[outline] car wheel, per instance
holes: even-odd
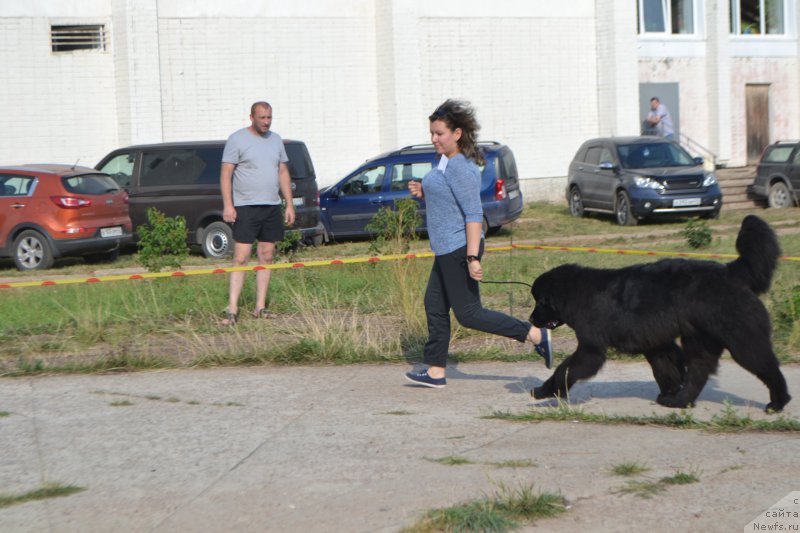
[[[84,256],[84,259],[87,263],[92,264],[110,263],[116,261],[120,254],[120,248],[109,252],[89,254]]]
[[[638,222],[638,221],[631,211],[631,205],[629,196],[625,191],[621,191],[617,194],[615,210],[616,219],[619,225],[626,226],[635,226]]]
[[[205,257],[210,258],[221,258],[230,257],[233,253],[233,245],[232,228],[226,223],[219,220],[208,225],[203,232],[202,245],[202,250]]]
[[[786,184],[779,180],[770,187],[768,195],[768,204],[770,208],[784,208],[791,207],[793,204],[792,196]]]
[[[22,271],[46,269],[51,267],[54,261],[53,253],[47,240],[43,235],[36,231],[32,230],[26,230],[19,234],[13,244],[13,256],[16,267]]]
[[[315,235],[314,237],[313,235],[311,242],[313,247],[318,247],[323,245],[325,238],[324,240],[324,235]]]
[[[580,191],[577,186],[570,189],[569,206],[571,215],[575,217],[583,217],[585,213],[584,206],[582,201],[582,197]]]

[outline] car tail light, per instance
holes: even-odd
[[[320,206],[320,195],[319,190],[316,194],[316,206]]]
[[[89,199],[76,197],[62,196],[50,196],[51,200],[59,207],[69,209],[76,209],[85,207],[89,207],[92,205],[92,201]]]
[[[495,200],[502,200],[507,197],[505,185],[505,179],[497,178],[495,186]]]
[[[123,203],[127,205],[129,204],[129,196],[127,192],[123,192]]]

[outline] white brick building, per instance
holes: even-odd
[[[223,138],[248,122],[249,103],[264,98],[274,105],[274,129],[285,137],[305,140],[314,159],[320,184],[330,184],[369,156],[406,144],[428,142],[427,114],[446,97],[468,98],[478,109],[483,138],[503,141],[515,151],[527,199],[562,199],[564,176],[572,155],[582,141],[592,136],[638,134],[643,104],[653,90],[665,91],[662,100],[674,104],[681,134],[729,165],[742,165],[748,160],[748,137],[759,115],[769,140],[800,136],[800,78],[797,0],[574,0],[558,3],[541,0],[437,0],[258,0],[0,0],[0,61],[7,75],[0,85],[0,164],[35,162],[75,162],[92,166],[109,150],[134,143]],[[71,51],[63,42],[77,26],[98,38],[84,49]]]

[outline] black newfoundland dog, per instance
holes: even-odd
[[[593,377],[604,364],[609,346],[623,353],[644,354],[651,367],[660,391],[656,401],[663,406],[681,408],[692,405],[706,384],[709,375],[715,372],[723,350],[727,349],[736,362],[759,378],[771,391],[767,412],[780,412],[791,398],[771,344],[771,326],[767,310],[757,296],[768,290],[780,255],[780,248],[774,233],[767,223],[751,214],[743,220],[736,243],[739,258],[727,264],[699,260],[669,259],[617,269],[598,269],[569,264],[552,269],[535,280],[531,290],[536,303],[529,320],[536,326],[554,329],[564,323],[574,329],[578,342],[577,350],[560,364],[549,379],[531,392],[535,398],[564,397],[573,383]]]

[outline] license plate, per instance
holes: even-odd
[[[688,198],[686,199],[677,199],[673,200],[673,207],[697,206],[701,205],[701,198]]]
[[[300,198],[293,198],[293,205],[296,206],[303,206],[304,202],[304,200],[301,196]]]
[[[519,195],[519,191],[517,190],[513,190],[508,193],[508,197],[509,199],[513,199],[517,197]]]
[[[100,233],[101,237],[105,238],[110,237],[115,237],[122,236],[123,232],[121,226],[117,226],[115,227],[101,228]]]

